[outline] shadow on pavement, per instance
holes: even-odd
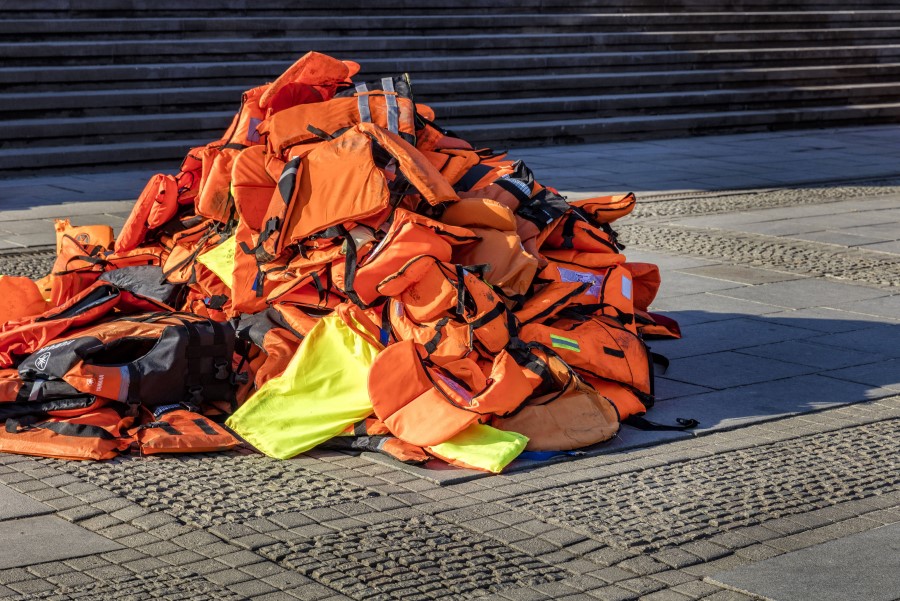
[[[503,473],[527,470],[552,462],[610,453],[618,453],[671,441],[690,438],[764,422],[900,394],[900,323],[873,316],[857,314],[859,319],[765,316],[697,311],[674,311],[665,314],[684,323],[682,340],[651,340],[649,346],[672,361],[665,374],[656,374],[657,401],[645,417],[659,424],[676,424],[676,418],[694,418],[701,424],[691,431],[645,431],[624,424],[615,439],[571,454],[562,454],[543,461],[517,459]],[[490,474],[457,468],[435,461],[424,467],[407,466],[380,455],[365,452],[366,457],[441,484],[453,484]]]

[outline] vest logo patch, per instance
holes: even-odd
[[[35,367],[39,370],[43,371],[47,367],[51,353],[49,352],[45,352],[38,357],[35,362]]]
[[[580,344],[575,340],[557,335],[550,335],[550,339],[552,347],[576,352],[580,352]]]

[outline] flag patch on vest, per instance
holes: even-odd
[[[550,339],[552,347],[579,352],[580,352],[580,347],[577,341],[557,335],[550,335]]]

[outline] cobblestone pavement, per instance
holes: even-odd
[[[672,359],[670,371],[658,380],[659,402],[647,417],[663,422],[683,413],[702,422],[696,435],[624,430],[612,444],[568,461],[523,464],[503,475],[455,479],[399,466],[381,458],[317,451],[280,462],[243,449],[230,453],[166,458],[129,456],[103,463],[80,463],[0,454],[0,485],[43,503],[47,511],[29,520],[63,520],[121,545],[116,551],[74,553],[71,559],[38,562],[0,570],[0,599],[30,600],[147,599],[362,600],[491,599],[504,600],[738,600],[759,598],[720,586],[715,574],[900,521],[900,348],[896,344],[899,319],[900,250],[893,247],[900,235],[900,178],[705,194],[653,193],[620,227],[629,258],[659,263],[664,283],[656,307],[681,321],[685,339],[652,345]],[[0,273],[40,276],[50,267],[52,252],[35,249],[0,253]]]
[[[599,455],[444,487],[361,457],[324,453],[281,462],[246,453],[178,459],[138,458],[100,464],[77,464],[8,455],[0,456],[0,482],[48,505],[60,517],[124,545],[122,550],[0,571],[0,594],[11,599],[95,599],[116,597],[158,599],[636,599],[750,599],[705,581],[713,573],[900,521],[900,461],[895,450],[900,423],[900,395],[623,453]],[[248,483],[239,495],[229,485]],[[222,484],[220,492],[206,486],[214,480]],[[298,494],[297,504],[278,501]]]

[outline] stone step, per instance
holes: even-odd
[[[62,172],[67,168],[104,164],[111,165],[157,164],[163,161],[172,161],[173,172],[177,171],[180,161],[190,148],[207,144],[210,139],[193,139],[185,138],[180,140],[146,141],[136,141],[108,144],[75,145],[6,149],[0,149],[0,174],[6,173],[24,175],[50,169]]]
[[[557,96],[545,98],[522,98],[491,100],[472,102],[437,102],[430,105],[439,117],[439,124],[457,130],[471,124],[517,122],[527,118],[536,121],[616,116],[720,111],[725,112],[785,108],[805,109],[809,107],[833,105],[838,103],[857,104],[874,104],[890,102],[900,97],[900,82],[879,83],[751,88],[642,93],[628,93],[586,96]]]
[[[284,37],[302,35],[316,37],[438,34],[467,34],[493,30],[509,33],[541,33],[551,29],[558,33],[592,32],[598,29],[610,31],[647,31],[747,29],[803,29],[829,27],[879,27],[900,23],[900,10],[835,10],[829,11],[723,12],[602,13],[542,13],[538,18],[534,13],[410,15],[400,19],[395,16],[309,16],[278,16],[181,18],[29,19],[8,19],[0,21],[0,37],[6,41],[32,41],[173,39],[253,37],[262,33]]]
[[[642,139],[741,132],[767,131],[808,127],[822,128],[895,122],[900,118],[900,103],[889,102],[869,105],[848,105],[817,107],[799,110],[793,108],[750,111],[691,113],[671,115],[626,116],[622,117],[490,124],[476,124],[454,128],[455,132],[467,139],[478,140],[483,144],[497,148],[510,147],[523,147],[551,144],[573,144],[616,139]]]
[[[824,66],[848,63],[867,64],[886,62],[900,62],[900,45],[843,46],[823,48],[761,48],[691,51],[563,53],[458,57],[413,57],[388,59],[353,57],[362,67],[359,78],[376,79],[386,75],[408,72],[416,81],[420,78],[501,76],[513,73],[524,75],[567,74],[592,72],[651,71],[665,69],[681,70],[702,68],[737,69],[791,66]],[[291,64],[291,60],[247,61],[168,63],[121,65],[0,67],[0,77],[6,92],[59,90],[61,86],[70,91],[130,88],[136,89],[159,87],[229,85],[254,86],[273,79]]]
[[[52,146],[64,143],[79,145],[107,144],[146,141],[176,140],[180,138],[202,139],[207,143],[220,137],[230,124],[235,111],[217,111],[179,112],[112,116],[108,115],[66,118],[62,117],[10,120],[3,122],[5,134],[0,143],[0,148]]]
[[[0,15],[8,18],[17,15],[28,17],[49,16],[113,17],[120,15],[177,16],[216,16],[224,12],[245,15],[267,14],[282,15],[288,11],[305,15],[333,15],[343,11],[358,14],[384,14],[402,16],[441,12],[484,12],[485,4],[478,0],[447,0],[423,3],[406,0],[385,0],[375,3],[364,0],[346,0],[293,2],[286,0],[195,0],[188,2],[169,0],[37,0],[26,2],[14,0],[1,0]],[[681,10],[686,11],[720,11],[723,5],[719,0],[681,0],[676,3],[669,0],[606,0],[600,4],[593,0],[493,0],[490,4],[491,12],[583,11],[620,12]],[[849,6],[844,0],[784,0],[776,5],[780,10],[821,10],[825,8],[845,9]],[[736,11],[767,11],[773,8],[772,0],[731,0],[726,7]],[[851,5],[858,9],[886,9],[897,8],[893,0],[859,0]]]
[[[897,41],[900,28],[893,27],[823,29],[706,31],[561,33],[527,34],[480,32],[469,35],[424,36],[351,36],[342,38],[302,37],[191,39],[172,44],[170,40],[143,40],[0,43],[0,52],[6,66],[52,64],[116,64],[141,63],[152,57],[153,62],[181,62],[187,56],[206,60],[216,58],[271,60],[280,56],[295,57],[312,48],[342,58],[362,55],[370,57],[439,56],[449,53],[477,56],[496,51],[511,54],[528,54],[532,52],[590,51],[695,50],[753,47],[818,47],[830,45],[856,45],[889,44]]]
[[[545,77],[512,75],[480,78],[438,78],[413,80],[413,89],[417,100],[426,104],[451,100],[473,102],[511,97],[518,98],[542,98],[563,95],[595,95],[600,92],[613,93],[682,91],[689,90],[711,90],[738,86],[755,87],[762,85],[826,85],[838,80],[849,83],[895,81],[900,77],[900,63],[885,64],[737,70],[727,69],[556,75]],[[177,110],[196,111],[237,110],[242,92],[252,84],[241,85],[70,91],[62,92],[27,92],[0,94],[0,118],[15,119],[43,116],[49,111],[56,117],[96,116],[168,112]]]
[[[550,143],[582,143],[600,140],[646,138],[748,131],[760,131],[801,127],[836,127],[849,124],[860,124],[900,120],[900,103],[887,102],[875,104],[854,104],[814,107],[799,111],[793,108],[718,112],[702,112],[668,115],[635,115],[587,119],[566,119],[461,125],[453,129],[464,138],[497,148],[540,145]],[[177,141],[138,142],[91,145],[0,149],[0,175],[21,176],[51,169],[62,173],[67,166],[115,165],[125,167],[171,160],[172,171],[176,171],[180,160],[189,149],[210,141],[198,139],[185,139]]]
[[[456,130],[473,124],[552,120],[655,114],[666,114],[716,110],[731,111],[822,106],[839,103],[874,104],[890,101],[900,96],[900,82],[874,84],[776,87],[645,93],[629,93],[583,96],[558,96],[535,98],[513,98],[467,102],[451,101],[430,103],[442,125]],[[0,148],[49,147],[64,143],[79,146],[133,142],[137,140],[155,141],[172,140],[183,136],[211,141],[219,138],[231,122],[233,111],[208,111],[140,115],[29,119],[6,121]]]

